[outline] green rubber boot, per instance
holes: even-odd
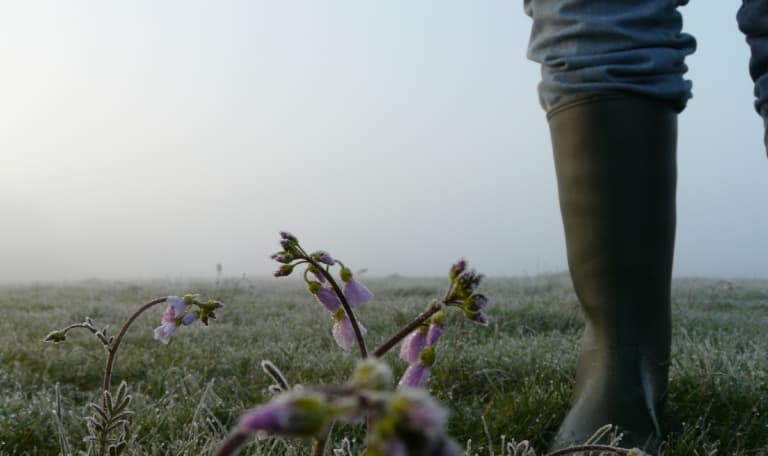
[[[620,445],[654,451],[661,436],[658,415],[667,386],[670,351],[670,293],[675,227],[676,158],[677,112],[667,104],[640,96],[616,94],[591,97],[569,103],[550,112],[549,119],[571,278],[587,321],[578,361],[573,403],[555,438],[554,449],[585,442],[601,425],[612,424],[625,434]]]

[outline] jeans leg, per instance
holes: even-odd
[[[754,82],[755,106],[756,110],[763,118],[766,130],[764,138],[766,148],[768,152],[768,0],[743,0],[742,5],[737,12],[737,20],[740,30],[745,34],[747,42],[751,50],[751,56],[749,66],[750,74]]]
[[[561,104],[586,95],[608,92],[628,92],[647,96],[670,103],[680,112],[691,95],[691,83],[682,77],[687,70],[684,58],[695,51],[696,43],[692,36],[682,32],[682,17],[676,9],[688,0],[524,0],[525,12],[534,19],[527,57],[541,64],[542,80],[539,86],[540,103],[548,111]]]

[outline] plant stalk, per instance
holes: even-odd
[[[157,298],[142,305],[126,322],[122,327],[112,346],[108,348],[108,356],[105,369],[102,390],[105,391],[109,391],[114,361],[121,342],[124,336],[132,324],[143,312],[156,305],[161,303],[166,302],[167,297],[163,297],[161,298]]]

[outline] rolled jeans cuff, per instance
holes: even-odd
[[[589,95],[618,92],[628,92],[651,97],[670,103],[680,112],[691,95],[691,82],[682,77],[688,71],[683,59],[695,51],[696,43],[692,36],[682,32],[682,18],[676,7],[685,4],[688,0],[524,0],[525,12],[534,19],[528,50],[528,58],[541,64],[542,79],[538,87],[541,106],[547,111],[567,102]]]

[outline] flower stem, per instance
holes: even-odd
[[[154,306],[161,303],[166,302],[166,296],[161,298],[157,298],[142,305],[126,322],[122,327],[112,346],[108,348],[108,355],[104,375],[102,390],[107,392],[110,388],[113,366],[118,349],[125,334],[134,321],[145,311]]]
[[[229,436],[224,442],[221,447],[217,450],[214,456],[228,456],[236,453],[237,450],[248,440],[249,436],[248,434],[240,431],[236,431]]]
[[[362,359],[366,359],[368,356],[367,349],[358,321],[341,289],[331,274],[308,255],[304,254],[304,259],[308,261],[311,265],[325,277],[331,285],[334,291],[337,295],[349,319],[355,335]]]
[[[442,309],[444,305],[444,301],[434,301],[427,310],[424,311],[420,314],[409,324],[403,328],[373,352],[373,356],[380,357],[387,353],[387,352],[404,338],[425,322],[429,318]]]
[[[574,446],[557,450],[547,454],[544,456],[560,456],[588,451],[597,451],[614,453],[615,454],[627,456],[633,454],[630,449],[621,448],[607,445],[589,444],[587,445]]]
[[[323,456],[325,452],[325,448],[332,432],[334,423],[332,422],[322,437],[315,439],[313,447],[313,451],[312,456]]]

